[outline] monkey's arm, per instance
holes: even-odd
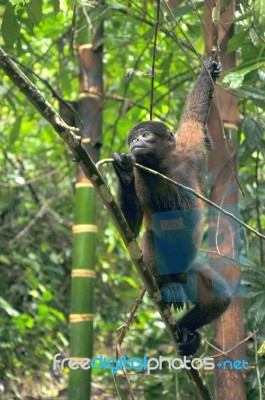
[[[221,72],[221,64],[207,59],[203,67],[198,80],[191,92],[186,103],[178,131],[177,138],[177,145],[181,152],[186,151],[191,152],[197,149],[198,151],[209,139],[206,130],[206,126],[208,114],[214,90],[214,82]]]
[[[134,160],[132,155],[124,153],[119,154],[114,152],[113,156],[114,160],[114,167],[116,172],[119,179],[118,194],[118,202],[121,209],[132,231],[137,238],[142,224],[143,217],[143,213],[141,205],[136,194],[133,167]]]

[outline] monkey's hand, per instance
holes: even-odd
[[[219,61],[220,62],[215,61],[210,58],[206,60],[205,65],[207,69],[211,75],[214,80],[220,76],[222,71],[221,62]]]
[[[113,165],[121,184],[127,186],[131,184],[134,178],[133,167],[134,169],[134,159],[132,155],[127,153],[120,153],[120,154],[115,152],[113,155],[114,163]]]

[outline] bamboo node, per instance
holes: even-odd
[[[82,313],[84,314],[70,314],[69,316],[69,320],[70,324],[72,324],[82,322],[90,322],[94,320],[94,314],[88,313],[89,314]]]
[[[73,225],[72,230],[73,234],[86,233],[97,233],[97,226],[93,224],[76,224],[78,225]]]
[[[80,182],[78,182],[75,184],[75,188],[77,189],[83,187],[93,187],[92,182],[91,184],[90,180],[86,179],[88,180],[84,180]]]
[[[87,137],[83,137],[85,138],[82,138],[81,142],[84,143],[90,143],[91,142],[91,138]]]
[[[227,122],[224,122],[224,128],[227,129],[231,129],[237,131],[238,131],[239,127],[235,124]]]
[[[73,268],[71,272],[71,276],[72,278],[81,277],[93,278],[93,280],[96,276],[96,272],[93,270],[81,269]]]

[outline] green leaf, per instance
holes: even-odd
[[[120,10],[127,10],[127,7],[124,5],[122,5],[116,2],[111,2],[113,3],[107,4],[107,7],[111,8],[109,9]]]
[[[264,62],[258,62],[260,63],[253,64],[243,68],[237,69],[233,71],[228,73],[225,77],[223,81],[223,83],[226,88],[235,89],[239,88],[241,86],[245,76],[246,75],[250,72],[254,70],[258,69],[262,66],[264,66]]]
[[[188,13],[193,11],[192,5],[188,4],[183,7],[176,7],[173,9],[173,13],[175,17],[180,17]]]
[[[33,297],[35,298],[39,298],[40,296],[39,292],[35,289],[33,289],[29,291],[28,294]]]
[[[238,88],[238,93],[246,96],[251,99],[256,100],[260,100],[265,102],[265,90],[260,89],[255,87],[247,86],[241,86],[239,90]]]
[[[19,315],[19,312],[12,307],[6,300],[1,297],[0,298],[0,308],[2,308],[8,315],[13,316],[15,317]]]
[[[47,290],[43,292],[43,300],[48,302],[52,300],[53,298],[53,294],[48,290]]]
[[[255,0],[254,7],[254,14],[255,18],[261,26],[264,26],[265,22],[265,1],[263,0]]]
[[[259,149],[262,141],[263,131],[262,129],[255,119],[248,117],[244,119],[242,124],[242,128],[245,134],[246,140],[248,147],[252,150]]]
[[[241,47],[243,42],[244,44],[247,37],[248,37],[250,28],[247,28],[246,30],[239,32],[232,37],[228,42],[227,51],[228,54],[235,51],[240,47]]]
[[[2,22],[1,29],[4,41],[8,47],[12,47],[16,40],[19,34],[20,30],[20,25],[18,22],[14,12],[14,8],[9,2],[5,8],[5,9]]]
[[[11,264],[10,259],[5,255],[0,255],[0,262],[4,264],[9,265]]]
[[[9,145],[12,145],[17,139],[19,135],[20,128],[22,117],[18,117],[10,132],[9,141]]]
[[[258,350],[258,355],[262,357],[263,356],[265,355],[265,341],[264,341]]]
[[[236,23],[252,17],[252,13],[250,11],[248,12],[244,12],[246,13],[239,15],[241,16],[236,17],[231,20],[232,23]]]
[[[139,283],[138,283],[133,279],[127,276],[126,275],[123,279],[124,281],[128,283],[134,288],[138,290],[139,288]]]
[[[26,6],[29,15],[32,20],[33,20],[34,24],[38,24],[41,20],[42,16],[42,0],[31,0],[31,2]]]

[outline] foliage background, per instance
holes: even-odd
[[[71,264],[73,205],[75,166],[63,143],[12,83],[1,72],[0,76],[1,130],[0,177],[1,202],[0,257],[1,272],[0,289],[0,399],[56,398],[65,394],[67,369],[62,373],[52,372],[52,356],[59,352],[67,356],[70,271]],[[150,77],[156,6],[154,1],[107,1],[99,13],[92,2],[78,0],[73,52],[70,47],[74,1],[58,0],[0,0],[1,33],[0,45],[28,69],[23,70],[31,78],[54,107],[58,110],[58,99],[54,97],[48,87],[38,76],[47,81],[60,96],[67,100],[76,100],[78,95],[78,67],[76,47],[82,35],[91,36],[91,28],[101,17],[105,20],[104,47],[104,79],[105,91],[104,114],[104,141],[101,153],[102,158],[109,157],[113,151],[126,150],[126,135],[130,127],[138,121],[149,118],[150,88]],[[265,226],[264,207],[265,190],[264,179],[265,140],[264,135],[265,74],[264,3],[257,1],[237,1],[236,33],[229,43],[228,51],[237,51],[238,66],[225,75],[223,86],[237,94],[241,116],[241,123],[237,138],[240,181],[246,195],[240,199],[242,220],[259,229]],[[206,1],[180,2],[174,13],[183,30],[179,29],[172,18],[163,9],[157,49],[155,92],[155,116],[176,128],[186,96],[200,69],[200,63],[189,47],[183,31],[200,54],[204,53],[204,29],[202,23]],[[117,232],[104,209],[99,204],[98,211],[99,230],[97,252],[95,355],[113,356],[118,327],[124,323],[128,312],[141,287],[140,281],[126,254]],[[246,233],[242,262],[243,277],[248,286],[245,308],[246,331],[258,331],[254,341],[249,341],[247,350],[252,369],[247,379],[250,399],[256,399],[260,383],[264,384],[264,351],[265,297],[264,244],[255,236]],[[151,302],[146,297],[125,340],[123,351],[128,357],[143,355],[154,356],[158,354],[173,356],[173,351],[158,314],[154,312]],[[154,377],[135,377],[136,394],[145,400],[157,396],[173,399],[177,390],[187,399],[194,392],[185,375],[164,370]],[[114,383],[109,371],[93,372],[95,398],[113,398]],[[106,174],[109,184],[115,193],[116,178],[109,170]],[[211,329],[206,328],[205,337],[211,339]],[[206,343],[201,351],[211,354]],[[121,377],[119,382],[122,391],[123,381]]]

